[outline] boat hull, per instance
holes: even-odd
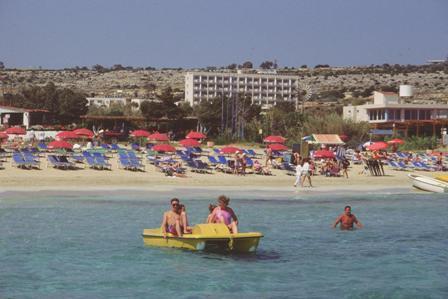
[[[412,181],[412,183],[414,187],[425,191],[439,193],[448,193],[448,183],[440,180],[429,177],[423,176],[422,175],[408,174],[409,177]]]
[[[142,234],[145,245],[159,247],[164,247],[177,248],[198,251],[210,251],[229,252],[246,253],[255,252],[263,235],[257,232],[231,234],[225,225],[219,224],[199,224],[194,227],[192,234],[185,234],[181,237],[170,234],[164,237],[160,228],[156,229],[145,229]]]

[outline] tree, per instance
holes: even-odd
[[[107,70],[104,66],[98,64],[94,64],[96,65],[92,66],[92,70],[94,70],[101,73],[104,72],[108,71]]]
[[[248,61],[244,62],[241,66],[242,68],[247,69],[252,69],[253,67],[253,63],[251,61]]]
[[[112,66],[111,70],[116,71],[125,70],[125,66],[124,68],[121,64],[116,64]]]
[[[1,60],[0,62],[0,70],[1,70],[5,69],[5,65]]]
[[[186,116],[180,107],[176,104],[180,99],[179,97],[174,95],[172,90],[170,87],[166,87],[158,97],[157,101],[151,101],[143,102],[140,108],[142,115],[148,119],[160,118],[165,117],[171,119],[180,119]]]
[[[233,63],[229,65],[228,64],[227,69],[233,70],[237,68],[237,64],[235,63]]]
[[[61,123],[68,123],[77,122],[80,116],[86,114],[88,109],[87,106],[87,101],[85,95],[81,93],[75,92],[66,88],[58,91],[58,118]]]
[[[265,69],[271,69],[276,68],[276,64],[274,62],[270,61],[265,61],[260,64],[260,68]]]
[[[306,69],[309,67],[305,64],[303,65],[301,65],[300,68],[302,69]]]

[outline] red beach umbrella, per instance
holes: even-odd
[[[94,134],[93,131],[90,130],[85,128],[79,128],[81,129],[77,129],[73,131],[73,132],[79,136],[90,138],[93,138]]]
[[[179,145],[180,144],[185,147],[199,147],[201,145],[197,140],[193,139],[184,139],[180,141],[179,140]]]
[[[144,130],[136,130],[131,133],[131,136],[136,137],[149,137],[151,135],[148,131]]]
[[[267,143],[284,143],[286,140],[287,139],[281,136],[270,135],[272,136],[267,136],[263,141]]]
[[[386,149],[389,145],[385,142],[376,142],[374,143],[367,148],[367,149],[371,151],[382,150]]]
[[[4,132],[0,132],[0,140],[3,139],[7,139],[9,136]]]
[[[405,142],[401,139],[395,138],[397,139],[393,139],[387,142],[389,144],[404,144]]]
[[[72,149],[73,145],[70,143],[60,140],[62,141],[53,141],[48,144],[48,148],[51,149]]]
[[[169,144],[158,144],[152,147],[153,152],[154,151],[163,152],[175,152],[175,147]]]
[[[327,150],[317,150],[316,152],[315,150],[314,157],[317,158],[335,158],[335,156],[334,152]]]
[[[5,130],[6,135],[7,134],[12,135],[10,134],[15,135],[24,135],[26,134],[26,130],[24,128],[18,127],[11,127]]]
[[[148,139],[156,141],[169,141],[169,139],[167,135],[168,134],[157,133],[155,133],[150,135],[149,134]]]
[[[269,147],[270,148],[274,151],[284,151],[288,150],[288,147],[282,144],[276,143],[272,144],[270,144]]]
[[[81,137],[72,131],[63,131],[56,134],[56,138],[57,137],[61,139],[77,139]]]
[[[220,152],[224,154],[232,154],[237,152],[238,151],[242,151],[242,150],[236,147],[230,146],[226,146],[228,147],[221,148]]]
[[[192,131],[186,135],[186,138],[189,139],[203,139],[207,138],[205,134],[198,132]]]

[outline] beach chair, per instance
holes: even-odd
[[[102,169],[106,169],[111,170],[112,165],[108,162],[106,160],[104,156],[102,155],[95,155],[94,160],[97,166]]]
[[[213,149],[213,150],[216,154],[220,155],[221,153],[220,149],[216,148]]]
[[[252,157],[253,158],[257,157],[258,156],[256,152],[252,149],[248,149],[247,151],[248,155]]]
[[[129,159],[129,157],[121,156],[120,156],[118,160],[118,168],[120,168],[130,170],[134,170],[136,169],[132,169],[132,165]]]
[[[96,162],[94,157],[92,156],[85,156],[86,161],[89,168],[96,169],[102,169],[102,167]]]
[[[128,151],[127,153],[129,157],[129,158],[138,160],[142,160],[142,158],[137,156],[135,152],[133,151]]]
[[[40,169],[40,162],[39,158],[34,156],[31,152],[23,152],[22,154],[25,162],[29,164],[31,168],[32,167],[36,167]]]
[[[195,163],[197,167],[197,170],[201,173],[206,173],[210,174],[212,173],[210,169],[209,165],[201,160],[197,159],[199,160],[195,160]]]
[[[221,155],[219,155],[218,158],[219,163],[225,165],[229,164],[228,163],[227,159],[225,159],[227,158]]]
[[[429,165],[428,165],[424,162],[417,162],[422,168],[423,169],[429,171],[435,171],[436,169],[437,168]]]
[[[48,148],[46,144],[44,143],[40,143],[36,145],[38,146],[37,147],[39,151],[46,152],[48,151]]]
[[[135,169],[136,170],[145,171],[145,166],[141,161],[141,160],[134,158],[130,157],[129,159],[131,167]]]
[[[67,162],[63,162],[58,159],[57,156],[53,155],[48,155],[47,159],[48,161],[47,167],[51,165],[55,168],[62,169],[67,169],[72,166],[71,165],[71,164]]]
[[[21,153],[17,152],[14,152],[12,156],[12,166],[16,166],[17,168],[30,169],[32,168],[32,165],[31,165],[24,160],[24,158]]]
[[[131,146],[132,150],[139,151],[140,149],[140,145],[136,143],[135,143],[131,144]]]
[[[253,158],[247,157],[245,159],[246,163],[246,167],[251,168],[253,167],[254,163],[252,159]]]
[[[207,156],[208,159],[211,165],[215,166],[220,163],[218,162],[220,161],[216,160],[217,159],[213,156]]]

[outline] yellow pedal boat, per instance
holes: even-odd
[[[258,246],[260,239],[264,236],[258,232],[254,232],[231,234],[226,225],[222,224],[198,224],[193,227],[191,234],[185,234],[181,237],[176,236],[168,233],[166,238],[163,237],[162,230],[161,228],[151,229],[144,229],[142,234],[145,245],[160,247],[168,247],[185,249],[197,251],[219,251],[243,253],[248,253],[255,252]]]

